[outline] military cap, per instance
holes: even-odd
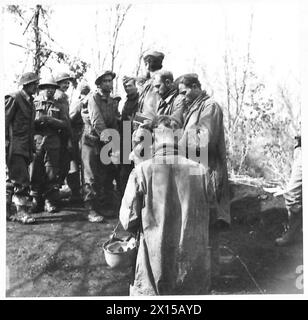
[[[55,81],[58,83],[64,80],[70,80],[70,81],[74,79],[74,77],[73,77],[67,73],[65,72],[60,72],[62,73],[58,73],[55,78]]]
[[[39,78],[35,73],[31,72],[26,72],[28,73],[24,73],[21,77],[19,81],[19,85],[25,85],[30,84],[30,83],[39,81]]]
[[[176,83],[178,86],[181,82],[182,83],[190,88],[192,84],[197,84],[200,88],[201,86],[197,73],[189,73],[181,76],[177,79],[176,78]]]
[[[162,52],[154,51],[150,51],[144,55],[143,58],[145,60],[149,57],[153,57],[158,60],[162,61],[164,58],[164,54]]]
[[[136,82],[136,78],[127,76],[125,76],[122,78],[123,84],[125,84],[130,81],[132,81]]]
[[[97,78],[95,81],[95,85],[98,85],[102,80],[105,76],[110,75],[112,76],[112,79],[114,79],[116,75],[114,72],[110,71],[103,71]]]
[[[59,86],[56,82],[53,76],[48,77],[43,79],[42,78],[39,84],[39,88],[46,87],[48,86],[51,87],[59,88]]]

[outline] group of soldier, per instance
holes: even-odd
[[[118,109],[121,96],[112,95],[115,73],[111,71],[103,71],[95,81],[96,89],[92,90],[84,79],[79,84],[79,99],[70,105],[67,90],[74,79],[67,72],[41,79],[34,73],[30,72],[22,75],[19,82],[20,90],[5,96],[5,112],[7,183],[7,218],[26,224],[36,222],[32,213],[44,211],[51,213],[57,212],[61,203],[60,189],[65,183],[70,187],[70,202],[83,201],[90,222],[103,222],[105,217],[113,214],[115,206],[119,208],[129,175],[134,166],[133,162],[123,162],[123,154],[119,156],[121,162],[106,164],[102,162],[100,152],[103,146],[110,142],[110,129],[120,132],[121,150],[123,149],[123,139],[125,135],[123,124],[128,121],[132,123],[149,122],[159,115],[168,115],[183,129],[206,126],[210,133],[209,142],[209,166],[220,174],[212,175],[219,194],[217,216],[228,223],[230,222],[228,203],[227,170],[221,108],[202,89],[197,74],[186,74],[175,80],[172,73],[162,69],[164,53],[154,51],[145,54],[143,58],[148,75],[139,78],[123,76],[123,86],[127,94],[121,114]],[[188,103],[197,106],[187,108]],[[131,135],[136,126],[132,125]]]

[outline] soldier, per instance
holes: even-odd
[[[54,98],[57,101],[61,108],[63,108],[67,119],[67,124],[68,130],[62,131],[60,135],[61,141],[61,160],[59,177],[60,179],[60,185],[63,185],[66,178],[70,169],[70,164],[72,149],[72,131],[70,122],[69,117],[69,104],[70,104],[68,95],[66,93],[69,87],[71,82],[74,78],[67,73],[61,72],[55,77],[55,81],[56,81],[59,87],[56,91]]]
[[[145,295],[207,294],[210,286],[210,266],[208,244],[209,206],[208,202],[207,189],[209,178],[203,166],[178,154],[177,144],[174,143],[174,133],[178,130],[177,123],[167,116],[161,116],[153,123],[154,133],[153,158],[142,162],[138,156],[133,158],[138,162],[130,175],[120,209],[120,220],[124,229],[130,232],[139,234],[139,245],[134,273],[134,279],[130,288],[130,296]],[[196,174],[190,175],[192,168]]]
[[[83,128],[82,112],[86,112],[85,110],[87,107],[88,95],[90,91],[90,87],[87,82],[82,82],[79,87],[80,95],[78,99],[75,103],[70,106],[70,110],[69,114],[72,128],[72,141],[73,149],[72,160],[70,164],[70,170],[67,177],[67,183],[71,191],[70,202],[77,202],[81,201],[81,197],[80,190],[81,192],[80,175],[81,153],[80,142],[82,134]]]
[[[138,109],[138,105],[139,95],[138,90],[136,84],[136,79],[132,77],[123,76],[123,84],[125,91],[127,95],[126,100],[123,107],[122,112],[121,120],[123,121],[132,120]]]
[[[123,152],[123,137],[128,134],[132,137],[133,121],[134,117],[138,109],[138,105],[139,95],[138,90],[136,86],[136,79],[132,77],[123,76],[123,85],[127,95],[122,111],[121,120],[121,126],[120,130],[121,136],[121,158],[120,181],[120,187],[121,197],[124,193],[125,189],[129,175],[133,168],[133,163],[127,163],[128,159],[123,158],[124,153]],[[130,127],[122,125],[125,121],[130,122]],[[130,132],[123,132],[126,128],[130,128]]]
[[[154,77],[153,84],[154,88],[161,98],[158,106],[157,113],[159,115],[169,115],[178,122],[181,128],[183,124],[183,114],[185,107],[185,100],[184,96],[179,94],[178,88],[174,81],[173,74],[169,71],[163,71],[161,70],[156,73]]]
[[[21,90],[5,96],[5,125],[6,161],[8,174],[7,189],[7,215],[10,220],[11,214],[10,210],[11,202],[15,204],[17,211],[16,220],[24,224],[35,223],[35,219],[29,215],[28,211],[29,189],[30,184],[29,169],[29,165],[33,157],[34,147],[33,140],[34,118],[33,95],[37,92],[38,78],[35,73],[29,72],[22,75],[19,84],[22,88]]]
[[[104,219],[98,210],[101,204],[99,200],[101,195],[103,199],[103,204],[106,208],[113,192],[113,186],[114,168],[113,164],[103,164],[100,158],[100,153],[102,144],[109,143],[109,137],[108,129],[118,130],[118,113],[116,101],[110,96],[113,86],[113,80],[115,77],[115,73],[111,71],[104,71],[96,80],[97,90],[89,94],[87,110],[88,114],[84,114],[83,118],[84,122],[84,130],[82,138],[82,156],[84,180],[84,199],[86,208],[89,210],[88,218],[90,222],[103,222]]]
[[[187,143],[188,150],[192,150],[189,155],[195,154],[203,151],[207,152],[207,157],[201,159],[202,164],[208,169],[211,177],[211,184],[212,189],[210,207],[210,240],[213,247],[212,252],[213,274],[218,274],[219,270],[218,232],[228,227],[231,221],[230,214],[230,208],[226,151],[224,134],[223,115],[221,108],[206,92],[202,90],[197,74],[186,74],[181,77],[179,81],[179,90],[180,94],[184,95],[187,106],[187,110],[184,113],[184,126],[183,124],[184,134],[182,143]]]
[[[35,138],[36,152],[31,169],[31,192],[33,199],[33,203],[32,212],[39,212],[43,210],[43,204],[45,199],[45,210],[50,213],[57,212],[56,201],[58,200],[59,184],[60,146],[61,148],[60,131],[66,130],[67,118],[63,110],[59,104],[54,98],[55,91],[59,87],[53,78],[51,77],[41,81],[39,85],[40,95],[34,100],[35,108]]]
[[[152,51],[144,55],[143,59],[148,73],[147,75],[147,79],[144,83],[142,89],[140,93],[139,102],[139,112],[143,114],[147,117],[151,119],[155,117],[157,113],[156,113],[159,101],[159,96],[155,91],[153,85],[153,77],[157,71],[162,68],[162,62],[164,58],[164,54],[156,51]]]

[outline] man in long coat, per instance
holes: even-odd
[[[184,131],[183,137],[181,143],[186,145],[188,152],[188,157],[199,153],[199,161],[209,170],[211,183],[210,184],[210,244],[212,248],[211,254],[212,270],[212,276],[219,275],[219,231],[224,230],[228,227],[231,221],[230,212],[229,190],[224,131],[223,118],[223,114],[220,106],[207,93],[201,89],[201,85],[196,74],[185,74],[179,80],[179,93],[185,96],[187,106],[184,115],[184,123],[183,127]]]
[[[15,204],[17,211],[16,217],[18,221],[25,224],[32,223],[35,221],[28,213],[29,205],[29,194],[30,188],[29,165],[33,159],[34,147],[33,130],[34,132],[34,115],[33,96],[36,92],[38,84],[38,78],[36,74],[29,72],[22,75],[19,83],[22,87],[21,90],[5,96],[5,129],[6,151],[6,162],[8,171],[7,188],[7,217],[11,218],[10,206],[12,201]]]
[[[180,155],[174,141],[172,119],[167,116],[161,116],[157,121],[155,133],[155,144],[153,158],[142,162],[135,167],[130,176],[121,205],[120,214],[120,220],[124,228],[131,232],[140,232],[139,246],[136,264],[134,281],[130,289],[130,295],[177,295],[204,294],[208,293],[210,277],[210,256],[208,250],[208,234],[209,212],[207,193],[208,176],[203,166]],[[195,174],[191,174],[192,169]]]

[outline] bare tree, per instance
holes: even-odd
[[[131,4],[130,4],[126,6],[122,6],[121,4],[117,4],[115,7],[115,13],[116,17],[115,22],[113,26],[113,29],[111,39],[111,68],[112,72],[114,70],[115,62],[119,52],[118,43],[118,39],[120,31],[126,16],[129,10],[132,6]]]

